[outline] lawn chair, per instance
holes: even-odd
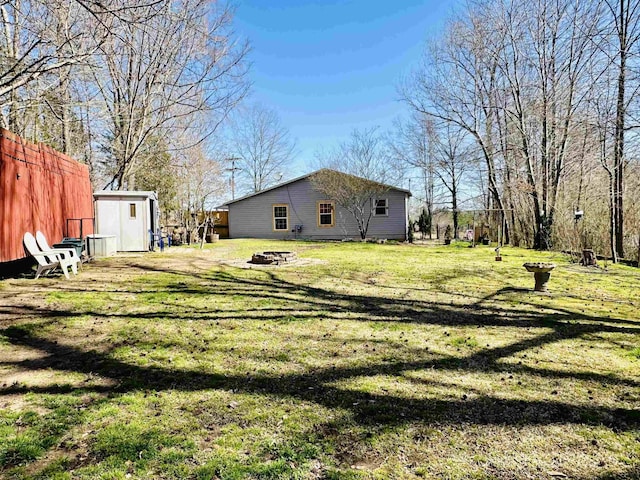
[[[70,265],[74,274],[77,274],[78,266],[82,267],[82,263],[75,249],[66,247],[50,247],[45,236],[41,231],[37,231],[35,236],[37,243],[39,247],[42,251],[53,251],[63,258],[70,262]]]
[[[27,252],[35,258],[38,264],[35,279],[39,278],[40,274],[45,274],[56,269],[57,267],[61,268],[66,278],[69,279],[68,267],[70,266],[70,262],[67,260],[63,260],[59,254],[53,251],[42,251],[38,246],[35,237],[30,232],[26,232],[23,238],[23,242]]]

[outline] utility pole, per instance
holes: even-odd
[[[226,161],[231,161],[231,168],[226,170],[231,172],[230,184],[232,196],[232,200],[236,199],[235,198],[235,172],[241,170],[241,168],[235,166],[236,159],[237,160],[241,160],[241,158],[237,157],[231,157],[226,159],[228,160]]]

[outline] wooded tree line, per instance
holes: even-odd
[[[472,183],[483,193],[484,208],[504,211],[509,242],[543,249],[593,247],[614,259],[637,256],[640,231],[640,166],[638,152],[638,90],[640,86],[640,2],[632,0],[600,0],[587,3],[575,0],[495,1],[478,0],[469,3],[459,17],[449,23],[443,35],[429,45],[419,68],[399,87],[403,98],[414,114],[399,130],[399,154],[424,173],[427,206],[433,199],[433,182],[438,175],[445,181],[455,214],[457,181]]]
[[[179,204],[182,210],[194,211],[220,186],[221,170],[207,144],[219,125],[247,92],[246,65],[247,44],[237,40],[232,29],[232,10],[216,0],[14,0],[0,4],[0,125],[28,139],[43,142],[88,164],[95,188],[132,189],[161,189],[163,200]]]

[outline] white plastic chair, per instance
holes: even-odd
[[[37,231],[35,236],[37,243],[39,247],[42,251],[53,251],[60,255],[64,259],[68,260],[74,274],[77,274],[78,266],[81,268],[82,266],[81,261],[77,254],[76,250],[74,248],[64,247],[50,247],[45,236],[41,231]]]
[[[45,274],[56,269],[59,266],[68,280],[69,278],[68,267],[70,266],[70,262],[61,258],[59,254],[53,251],[42,251],[38,246],[35,237],[29,232],[24,233],[23,241],[24,245],[29,254],[35,258],[38,264],[35,279],[39,278],[40,274]]]

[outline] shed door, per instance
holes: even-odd
[[[116,235],[119,239],[120,233],[120,202],[117,200],[105,199],[101,199],[95,202],[96,228],[98,234],[107,235]]]
[[[144,208],[145,204],[144,200],[132,199],[123,199],[120,203],[120,227],[121,251],[144,251],[145,249],[147,235]]]

